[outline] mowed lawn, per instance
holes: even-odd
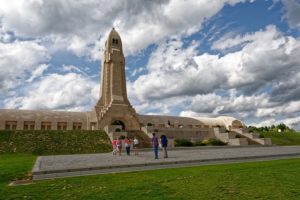
[[[205,166],[137,172],[127,173],[98,175],[82,177],[67,178],[52,180],[37,181],[30,185],[14,186],[8,186],[8,184],[13,178],[23,176],[27,171],[31,169],[36,157],[31,155],[0,155],[0,199],[106,199],[182,199],[288,199],[299,199],[300,195],[300,159],[294,159],[260,162],[206,166]]]
[[[274,145],[300,145],[300,133],[298,132],[284,132],[280,133],[273,131],[269,131],[271,132],[261,132],[260,134],[264,136],[266,138],[271,138]]]

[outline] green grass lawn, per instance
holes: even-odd
[[[39,155],[67,154],[92,153],[97,153],[110,152],[112,148],[110,139],[104,131],[80,130],[0,130],[0,154],[13,153],[23,153]]]
[[[266,138],[270,138],[272,139],[272,143],[276,145],[300,145],[300,133],[298,132],[282,132],[284,133],[273,132],[269,131],[271,132],[261,132],[260,134],[264,136]]]
[[[300,159],[295,159],[249,163],[206,166],[138,172],[100,175],[81,177],[67,178],[52,180],[37,181],[30,185],[16,186],[6,186],[13,178],[21,176],[31,169],[36,156],[28,155],[0,155],[0,199],[106,199],[104,200],[114,199],[204,199],[299,199],[300,195]]]

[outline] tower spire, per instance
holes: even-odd
[[[114,103],[118,103],[118,104],[122,103],[130,105],[130,104],[127,98],[126,84],[125,73],[125,58],[123,54],[122,46],[122,42],[121,38],[116,30],[113,27],[109,34],[108,38],[106,42],[106,47],[104,53],[104,57],[102,65],[101,85],[100,96],[101,96],[98,105],[102,107],[107,107]]]
[[[127,97],[126,83],[125,68],[125,58],[123,52],[122,45],[122,41],[120,36],[116,30],[113,27],[109,34],[106,42],[104,54],[104,58],[102,64],[101,84],[100,89],[100,98],[97,103],[95,107],[97,117],[99,121],[104,123],[105,120],[111,120],[112,117],[125,120],[130,118],[132,120],[123,123],[130,124],[132,125],[126,126],[133,129],[139,129],[139,124],[137,119],[135,110],[132,107]]]

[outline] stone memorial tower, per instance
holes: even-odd
[[[103,129],[106,125],[117,124],[122,125],[124,130],[140,130],[140,127],[135,109],[131,105],[127,97],[126,83],[125,68],[125,58],[123,52],[122,45],[122,41],[119,35],[114,28],[111,31],[105,44],[105,48],[102,66],[100,97],[95,107],[95,114],[97,119],[98,129]]]

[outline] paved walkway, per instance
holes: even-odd
[[[155,160],[152,151],[141,151],[138,156],[132,155],[128,156],[124,154],[121,156],[114,156],[110,153],[96,154],[61,155],[57,156],[42,156],[38,157],[33,169],[33,177],[35,180],[42,179],[63,177],[70,176],[75,176],[105,173],[143,170],[186,166],[235,162],[243,162],[251,160],[262,160],[295,157],[300,157],[300,146],[286,146],[250,147],[238,147],[198,148],[174,149],[169,151],[169,158],[165,159],[162,157],[164,153],[160,151],[159,159]]]

